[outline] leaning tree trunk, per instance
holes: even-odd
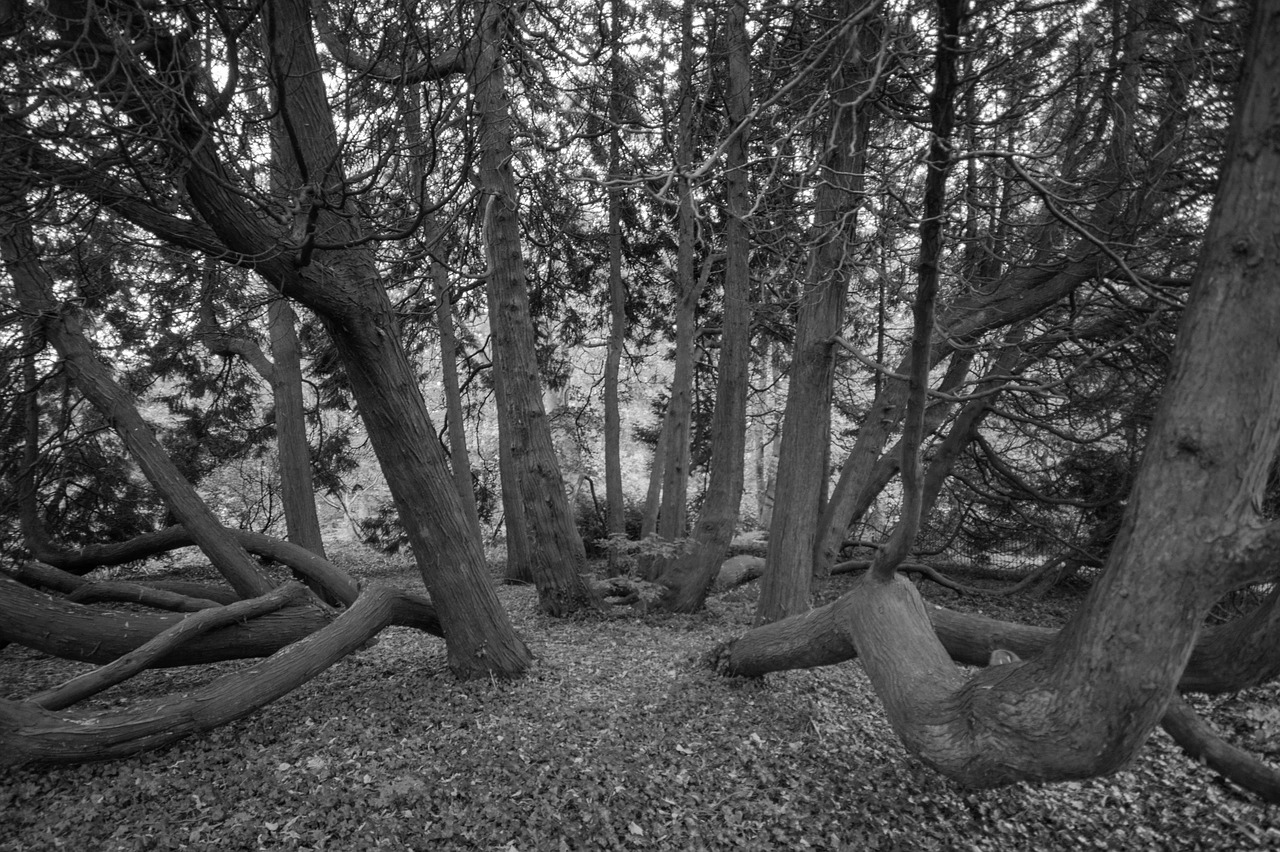
[[[284,695],[366,644],[368,640],[390,624],[418,624],[421,612],[421,599],[385,585],[375,585],[337,619],[293,644],[287,652],[222,677],[190,693],[178,696],[167,696],[123,711],[113,710],[89,714],[61,714],[46,708],[61,705],[69,694],[84,686],[83,681],[65,685],[64,689],[26,701],[0,700],[0,766],[16,766],[28,763],[70,763],[123,757],[158,748],[195,733],[212,729],[245,716]],[[160,654],[185,638],[184,622],[178,622],[136,653],[149,655]],[[278,606],[279,600],[267,599],[234,603],[237,608]],[[225,615],[210,609],[182,620],[205,620]],[[231,617],[242,617],[238,610]]]
[[[461,677],[520,673],[527,667],[531,654],[515,632],[493,589],[479,540],[473,535],[401,339],[399,324],[380,278],[373,253],[359,238],[358,219],[338,165],[342,158],[311,30],[310,7],[302,0],[281,0],[264,7],[274,95],[289,113],[287,150],[297,161],[292,165],[308,184],[299,188],[294,244],[282,256],[263,249],[256,220],[227,188],[229,174],[210,154],[207,142],[192,140],[191,153],[198,163],[186,173],[189,195],[206,220],[230,247],[247,255],[272,257],[259,270],[285,295],[303,302],[320,316],[335,345],[424,580],[438,608],[446,636],[451,668]],[[317,244],[350,247],[319,249]]]
[[[701,608],[731,541],[738,517],[745,477],[746,437],[746,410],[750,356],[750,228],[747,218],[751,208],[747,173],[749,132],[748,117],[751,101],[749,55],[745,0],[731,0],[725,22],[727,46],[726,111],[732,139],[726,150],[726,192],[728,208],[720,364],[715,412],[712,427],[712,457],[709,483],[695,531],[693,547],[670,560],[658,579],[664,588],[657,604],[672,612],[694,612]]]
[[[1272,143],[1273,116],[1280,107],[1280,61],[1268,47],[1280,34],[1280,0],[1261,0],[1257,7],[1226,164],[1179,336],[1172,376],[1161,403],[1118,539],[1106,568],[1075,616],[1035,659],[989,668],[966,681],[935,634],[928,610],[909,581],[866,576],[842,602],[838,628],[820,633],[811,648],[847,641],[855,647],[896,731],[912,754],[962,783],[981,786],[1017,781],[1083,778],[1114,771],[1131,759],[1163,715],[1185,669],[1209,609],[1222,594],[1242,584],[1272,577],[1280,548],[1280,523],[1264,520],[1257,507],[1280,441],[1280,289],[1280,244],[1261,236],[1280,231],[1280,147]],[[959,2],[943,0],[939,54],[958,51]],[[803,618],[761,629],[799,627]]]
[[[516,11],[499,2],[485,3],[480,15],[478,41],[472,63],[471,75],[479,124],[479,180],[484,196],[486,245],[489,270],[487,289],[496,368],[502,370],[499,416],[508,418],[510,443],[530,544],[530,562],[542,609],[556,616],[595,606],[597,598],[587,583],[585,550],[567,500],[543,402],[521,243],[517,193],[512,170],[511,121],[502,55],[504,31]]]
[[[175,515],[190,531],[211,562],[243,598],[264,595],[273,587],[246,551],[224,534],[222,525],[168,455],[151,428],[138,411],[130,395],[114,378],[109,367],[99,358],[83,332],[78,309],[70,305],[59,305],[55,300],[52,278],[41,262],[29,219],[18,209],[0,232],[0,250],[22,308],[32,316],[40,317],[44,336],[64,359],[77,387],[113,427],[148,479]]]

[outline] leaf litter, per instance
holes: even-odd
[[[1156,733],[1133,765],[1116,775],[1091,781],[974,791],[961,789],[907,756],[886,723],[860,664],[778,673],[757,681],[722,679],[697,665],[704,652],[750,627],[756,591],[747,586],[713,598],[706,614],[643,618],[622,611],[600,618],[553,619],[539,613],[533,589],[503,586],[498,593],[538,660],[525,678],[511,682],[458,683],[450,676],[441,641],[401,627],[384,631],[376,643],[247,719],[137,758],[74,767],[26,768],[0,775],[0,850],[533,850],[746,849],[881,850],[1280,849],[1280,813],[1184,757],[1163,732]],[[1238,743],[1275,757],[1280,689],[1265,687],[1196,706]],[[8,698],[28,694],[84,668],[11,646],[0,652],[0,681]],[[926,594],[941,603],[1044,624],[1059,622],[1075,603],[1068,597],[964,600],[925,582]],[[118,691],[135,697],[194,686],[236,662],[200,669],[150,672]],[[412,587],[420,583],[407,566],[369,570]],[[826,594],[837,594],[847,581],[834,577]]]

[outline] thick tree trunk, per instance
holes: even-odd
[[[402,343],[397,321],[342,170],[343,160],[311,28],[310,6],[303,0],[280,0],[262,6],[266,79],[284,138],[274,149],[290,157],[281,167],[302,181],[277,207],[294,211],[293,223],[283,226],[247,202],[240,173],[225,163],[203,118],[183,103],[166,115],[165,139],[186,157],[179,174],[192,210],[208,227],[147,215],[138,200],[109,190],[101,203],[116,206],[161,237],[256,271],[284,295],[304,303],[321,317],[335,344],[425,582],[436,603],[446,633],[450,667],[461,677],[523,673],[532,657],[503,612],[486,569],[479,541],[472,537]],[[110,96],[132,105],[173,102],[173,93],[147,73],[119,73],[118,62],[132,61],[132,55],[105,61],[94,40],[79,37],[86,28],[108,42],[98,23],[66,2],[54,10],[55,22],[68,36],[71,54],[84,76]],[[140,107],[132,114],[150,122],[160,113]],[[185,58],[175,52],[171,60],[179,67]]]
[[[734,136],[726,151],[726,192],[728,209],[721,345],[716,407],[712,427],[712,457],[709,483],[695,532],[693,547],[667,563],[658,581],[665,587],[657,604],[672,612],[694,612],[701,608],[729,547],[738,518],[745,477],[746,441],[746,409],[750,360],[750,226],[747,220],[751,208],[746,168],[749,134],[747,123],[751,102],[749,55],[745,0],[730,0],[725,23],[728,56],[725,89],[727,121]]]
[[[1280,148],[1268,142],[1276,110],[1280,61],[1269,48],[1280,35],[1280,0],[1259,1],[1227,161],[1177,345],[1173,375],[1160,406],[1120,533],[1105,570],[1078,612],[1036,659],[988,668],[966,682],[950,660],[915,589],[906,580],[865,577],[843,602],[841,639],[856,648],[895,729],[911,753],[964,784],[985,786],[1015,781],[1081,778],[1115,771],[1134,755],[1166,710],[1213,602],[1232,588],[1268,575],[1280,550],[1280,528],[1261,519],[1257,507],[1280,441],[1280,293],[1280,245],[1257,235],[1280,231]],[[944,19],[959,18],[955,0],[943,0]],[[836,641],[825,633],[820,645]]]
[[[398,323],[369,248],[360,244],[357,214],[349,199],[340,169],[341,155],[312,35],[310,9],[304,0],[281,0],[265,7],[270,67],[278,101],[287,114],[288,143],[298,174],[309,183],[299,189],[299,199],[315,195],[315,201],[300,205],[298,224],[306,225],[296,250],[262,268],[263,274],[286,295],[304,302],[322,318],[348,375],[350,385],[425,582],[437,606],[446,633],[450,667],[461,677],[521,674],[530,662],[530,652],[514,631],[495,594],[479,541],[472,533],[402,342]],[[205,160],[188,171],[189,194],[205,218],[230,245],[263,254],[252,219],[224,186],[219,165]],[[193,147],[193,156],[201,159],[209,146]],[[349,248],[317,249],[315,245],[357,245]]]
[[[192,693],[162,698],[125,710],[88,714],[54,713],[33,702],[0,701],[0,765],[12,767],[28,763],[70,763],[123,757],[154,749],[199,732],[209,730],[245,716],[284,695],[358,649],[387,625],[417,621],[420,602],[390,586],[375,585],[338,619],[263,662],[218,679]]]
[[[862,192],[865,137],[868,117],[857,101],[867,84],[860,72],[869,65],[873,26],[857,18],[853,2],[843,5],[847,18],[830,88],[828,147],[822,155],[821,183],[817,189],[808,268],[799,310],[780,445],[775,502],[786,509],[773,514],[765,572],[756,611],[758,625],[808,610],[816,530],[827,474],[826,468],[834,362],[833,341],[841,329],[848,278],[848,254]]]
[[[140,647],[95,670],[74,677],[59,686],[31,696],[27,700],[47,710],[61,710],[123,682],[144,670],[153,666],[187,641],[216,629],[271,613],[307,597],[306,587],[298,583],[286,583],[262,597],[240,601],[224,606],[214,605],[200,610],[198,615],[187,616]]]
[[[41,594],[0,573],[0,639],[65,659],[104,664],[136,649],[183,618],[179,613],[146,613],[105,610]],[[155,665],[166,666],[188,666],[233,659],[266,657],[324,627],[333,617],[332,611],[314,602],[300,606],[293,606],[249,622],[234,624],[182,645]]]
[[[512,171],[511,123],[502,56],[503,32],[517,12],[504,2],[488,2],[482,9],[471,75],[479,123],[480,164],[479,179],[485,198],[485,232],[489,271],[487,289],[496,368],[502,370],[499,416],[508,418],[508,433],[530,544],[530,561],[542,608],[552,615],[563,615],[597,605],[596,597],[585,579],[586,553],[568,504],[544,406],[521,247],[517,192]]]
[[[858,651],[847,635],[853,595],[847,593],[836,601],[802,615],[759,627],[712,651],[709,659],[717,670],[729,676],[759,677],[774,671],[835,665],[855,659]],[[1219,694],[1234,692],[1274,680],[1280,673],[1280,591],[1273,592],[1259,609],[1224,625],[1205,627],[1177,686],[1180,691]],[[1059,632],[1054,629],[997,620],[981,615],[925,605],[935,633],[953,661],[964,665],[985,666],[996,649],[1006,649],[1026,661],[1040,655]]]

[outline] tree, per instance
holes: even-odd
[[[28,170],[42,183],[70,191],[169,243],[256,271],[279,292],[310,307],[330,333],[448,637],[451,667],[461,676],[520,673],[529,660],[528,650],[515,634],[491,587],[480,545],[470,530],[416,381],[354,191],[360,182],[347,177],[348,162],[330,109],[312,32],[311,9],[304,3],[284,1],[263,6],[261,21],[248,16],[227,29],[212,23],[200,28],[211,55],[243,57],[270,91],[268,109],[281,115],[283,172],[301,177],[287,197],[273,196],[246,182],[236,165],[239,122],[252,122],[252,104],[236,103],[234,86],[218,88],[202,65],[193,30],[175,30],[171,20],[121,5],[86,8],[70,2],[51,4],[44,24],[55,32],[56,49],[36,27],[26,31],[32,58],[78,81],[79,115],[92,124],[97,98],[118,108],[123,125],[107,128],[100,137],[72,135],[84,124],[65,124],[67,147],[50,145],[24,121],[39,120],[39,112],[6,116],[6,139],[18,143]],[[118,74],[106,48],[120,38],[139,39],[150,48],[123,54],[130,73]],[[238,33],[262,32],[261,53]],[[171,199],[156,207],[156,192]]]
[[[54,296],[53,280],[40,261],[40,253],[33,236],[27,209],[10,209],[0,237],[0,253],[13,282],[20,306],[40,327],[40,335],[49,340],[67,362],[78,387],[111,422],[153,486],[162,494],[171,510],[189,529],[213,564],[242,596],[251,597],[268,593],[270,586],[246,551],[238,543],[222,535],[222,526],[174,464],[124,389],[115,380],[107,366],[98,359],[83,330],[82,322],[73,310],[61,310]]]
[[[595,595],[585,581],[585,551],[570,511],[543,403],[520,239],[517,192],[511,170],[511,123],[501,55],[505,33],[512,27],[519,12],[503,3],[486,3],[479,18],[471,74],[479,120],[479,182],[485,198],[485,226],[488,267],[487,290],[495,356],[495,369],[501,372],[498,395],[499,415],[509,418],[507,433],[528,534],[530,563],[543,608],[556,616],[595,606]]]
[[[1009,43],[1015,61],[998,60],[1004,47],[986,43],[978,32],[966,78],[995,87],[985,109],[1001,104],[995,93],[1011,85],[1002,77],[1009,67],[1034,67],[1055,53],[1072,61],[1062,67],[1072,85],[1052,76],[1019,95],[1018,104],[997,113],[999,130],[982,139],[972,117],[960,116],[977,150],[1026,151],[1025,160],[1058,163],[1057,170],[1029,172],[1018,157],[1001,157],[1007,166],[996,172],[988,162],[989,180],[970,180],[964,191],[964,199],[986,198],[991,222],[982,230],[968,213],[957,284],[944,289],[939,307],[938,330],[930,347],[935,364],[986,347],[998,330],[1035,317],[1045,330],[1056,334],[1062,325],[1098,320],[1095,311],[1146,317],[1180,304],[1175,281],[1149,270],[1177,268],[1185,236],[1180,211],[1196,207],[1203,187],[1185,177],[1208,152],[1187,126],[1189,93],[1204,74],[1203,30],[1199,22],[1172,22],[1140,5],[1108,10],[1081,33],[1057,24],[1047,40],[1022,23]],[[910,361],[905,357],[878,385],[822,515],[814,561],[819,573],[833,563],[848,532],[884,486],[893,456],[884,450],[902,418]],[[950,368],[935,390],[954,396],[967,378]],[[1105,29],[1114,48],[1103,54],[1093,33]],[[976,109],[983,99],[970,88],[962,109]],[[1133,284],[1136,293],[1115,293],[1116,280]],[[1065,188],[1062,181],[1073,181],[1086,189],[1080,194]],[[965,158],[967,163],[990,157],[976,153]],[[1028,110],[1043,120],[1027,123]],[[1035,128],[1024,141],[1021,127]]]
[[[842,6],[841,22],[833,49],[830,103],[819,184],[815,191],[814,218],[803,294],[800,302],[780,445],[775,500],[788,511],[774,513],[765,571],[756,616],[759,624],[807,610],[810,605],[809,582],[817,519],[825,486],[834,359],[834,337],[840,332],[850,271],[847,265],[857,210],[861,202],[863,166],[869,117],[862,103],[872,84],[879,46],[875,43],[877,4],[849,4]]]
[[[733,0],[725,10],[724,32],[725,48],[725,108],[729,137],[726,156],[726,263],[724,273],[719,372],[712,435],[713,443],[710,478],[690,548],[668,561],[659,574],[659,582],[665,587],[658,604],[671,611],[690,612],[700,609],[725,555],[737,521],[745,477],[746,413],[750,351],[750,199],[747,169],[751,94],[746,3]]]
[[[1170,706],[1211,606],[1232,588],[1273,578],[1280,527],[1260,516],[1261,494],[1280,442],[1280,343],[1273,332],[1280,320],[1280,293],[1271,285],[1280,263],[1274,244],[1257,236],[1280,225],[1280,150],[1266,141],[1275,109],[1277,69],[1267,45],[1280,21],[1280,3],[1264,0],[1256,6],[1229,150],[1186,313],[1180,326],[1175,363],[1114,549],[1103,574],[1076,615],[1033,659],[987,669],[968,680],[955,668],[912,584],[899,577],[870,572],[848,595],[824,610],[759,628],[727,649],[728,669],[768,647],[773,654],[788,644],[796,656],[844,645],[861,657],[894,728],[909,749],[943,773],[972,785],[1086,777],[1116,770],[1134,754]],[[941,26],[940,51],[955,43],[945,20],[955,20],[953,7]],[[1257,640],[1269,645],[1278,638],[1267,628]],[[1246,677],[1260,675],[1264,666],[1254,661]]]
[[[216,317],[211,293],[201,293],[201,334],[211,353],[242,357],[271,388],[281,495],[288,540],[300,545],[323,557],[325,553],[316,506],[314,478],[312,474],[311,455],[306,428],[302,365],[296,315],[285,299],[276,295],[268,303],[267,317],[270,358],[252,338],[239,336],[220,330]]]
[[[610,320],[604,376],[606,498],[607,532],[613,541],[609,553],[611,569],[617,567],[617,537],[625,536],[625,505],[621,458],[621,422],[619,388],[620,369],[626,334],[626,286],[623,279],[622,188],[622,149],[621,130],[624,117],[624,71],[621,51],[622,27],[625,5],[619,0],[612,0],[608,27],[609,87],[608,117],[609,133],[607,205],[609,266],[608,273],[609,313]]]
[[[655,467],[652,475],[660,484],[656,534],[669,542],[684,538],[687,530],[688,486],[690,469],[697,306],[710,272],[709,263],[704,262],[701,274],[697,272],[697,202],[692,172],[696,141],[698,96],[695,80],[697,59],[694,35],[695,0],[685,0],[679,11],[679,52],[674,161],[672,175],[676,199],[676,285],[674,369],[663,425],[661,467]]]

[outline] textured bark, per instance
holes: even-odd
[[[101,20],[73,0],[55,0],[48,5],[51,24],[68,45],[61,56],[76,68],[120,117],[137,123],[139,146],[120,152],[176,177],[190,221],[156,211],[146,198],[134,197],[99,174],[73,166],[56,176],[65,186],[110,209],[171,244],[204,251],[212,257],[260,273],[276,290],[314,310],[330,333],[422,573],[445,628],[450,666],[459,677],[513,675],[523,672],[532,658],[498,602],[479,543],[470,533],[400,335],[400,331],[349,183],[312,33],[311,10],[306,0],[281,0],[260,6],[265,66],[256,69],[265,85],[282,138],[272,148],[288,156],[281,168],[301,181],[287,196],[268,199],[264,207],[258,188],[246,185],[241,170],[228,164],[218,145],[228,134],[208,125],[209,114],[186,98],[184,92],[129,64],[143,61],[137,53],[105,55],[96,45],[113,43]],[[198,79],[184,52],[166,53],[174,79]],[[149,37],[168,26],[141,9],[132,19]],[[55,172],[62,166],[46,153],[41,162]],[[292,222],[280,221],[280,210],[293,211]],[[146,140],[163,140],[159,149]]]
[[[146,613],[104,610],[39,593],[0,573],[0,639],[65,659],[104,664],[136,649],[183,618],[177,613]],[[320,629],[334,617],[332,611],[315,603],[294,606],[248,622],[235,624],[185,643],[155,664],[161,666],[188,666],[228,660],[268,656]]]
[[[842,603],[842,639],[856,647],[892,725],[910,752],[962,784],[988,786],[1022,780],[1054,780],[1089,777],[1114,771],[1131,759],[1163,716],[1214,601],[1242,583],[1256,581],[1261,563],[1277,556],[1277,528],[1261,519],[1257,508],[1280,441],[1280,293],[1280,244],[1259,236],[1280,230],[1280,149],[1272,134],[1273,117],[1280,108],[1280,59],[1268,47],[1280,38],[1280,0],[1263,0],[1257,5],[1227,160],[1178,340],[1172,376],[1160,405],[1120,532],[1105,570],[1080,609],[1037,658],[987,669],[966,681],[952,663],[915,588],[904,579],[864,577]],[[941,0],[944,19],[960,15],[957,0]]]
[[[0,765],[12,767],[29,763],[75,763],[91,760],[119,758],[158,748],[190,735],[223,725],[245,716],[296,688],[359,648],[388,625],[416,621],[418,601],[390,586],[375,585],[338,619],[279,654],[249,668],[225,676],[187,694],[153,700],[127,710],[88,714],[54,713],[31,702],[0,701]]]
[[[298,172],[318,201],[298,214],[302,233],[296,249],[281,256],[262,247],[255,219],[225,187],[233,183],[218,162],[208,160],[208,145],[191,147],[196,162],[187,177],[190,197],[220,237],[236,250],[276,257],[259,270],[283,293],[304,303],[320,316],[335,345],[413,551],[446,631],[450,667],[461,677],[521,674],[530,662],[529,650],[515,633],[492,588],[480,543],[471,532],[402,341],[398,322],[378,273],[372,250],[359,244],[358,216],[348,196],[340,165],[342,159],[311,31],[310,7],[302,0],[282,0],[264,7],[273,91],[286,115],[287,141]],[[321,208],[320,201],[335,205],[333,210]]]
[[[504,512],[503,521],[506,538],[506,560],[504,574],[506,581],[516,583],[532,583],[534,579],[530,539],[519,482],[519,474],[513,456],[510,437],[511,425],[507,417],[500,415],[497,419],[499,466],[499,472]],[[503,387],[503,375],[500,363],[500,353],[495,351],[493,361],[493,377],[495,401],[500,413],[503,409],[505,397]]]
[[[689,469],[691,460],[692,409],[694,352],[697,333],[696,311],[702,283],[695,273],[696,214],[691,176],[694,145],[694,107],[697,96],[694,87],[694,45],[693,22],[696,0],[684,0],[680,16],[680,60],[677,72],[679,83],[679,106],[676,125],[675,182],[677,193],[677,244],[674,370],[666,412],[666,442],[657,535],[669,542],[686,537]]]
[[[288,583],[261,597],[237,602],[224,606],[214,606],[182,619],[140,647],[95,670],[77,676],[52,689],[31,696],[26,700],[46,710],[61,710],[124,681],[150,667],[192,638],[239,621],[246,621],[280,609],[289,604],[304,599],[306,595],[305,587],[298,583]]]
[[[825,485],[834,361],[833,340],[841,329],[848,278],[847,250],[853,235],[856,212],[862,201],[864,145],[868,116],[855,102],[868,84],[860,76],[868,66],[868,51],[874,51],[874,27],[855,18],[855,2],[841,6],[848,21],[837,51],[829,105],[829,146],[822,156],[821,182],[815,193],[815,210],[808,267],[799,309],[780,446],[775,501],[784,510],[775,512],[770,529],[767,562],[756,612],[757,625],[805,611],[810,607],[810,590],[816,529]]]
[[[271,384],[275,409],[275,422],[283,504],[288,539],[323,558],[325,551],[315,501],[315,488],[312,476],[310,448],[306,428],[300,349],[296,329],[296,315],[285,299],[275,297],[268,306],[268,316],[272,362]]]
[[[597,598],[583,576],[587,572],[584,547],[569,507],[543,401],[521,245],[518,198],[512,169],[511,120],[502,54],[504,32],[518,12],[503,2],[488,2],[482,7],[471,75],[476,106],[480,150],[479,181],[484,195],[486,244],[489,272],[486,286],[496,368],[502,371],[499,416],[508,418],[507,431],[530,544],[530,564],[542,608],[552,615],[564,615],[597,605]]]
[[[701,608],[728,549],[738,518],[745,478],[746,440],[746,411],[750,357],[750,226],[747,220],[751,207],[747,174],[749,131],[747,123],[751,102],[749,55],[745,0],[730,0],[725,23],[728,58],[725,84],[728,125],[735,135],[726,148],[726,194],[729,214],[726,226],[726,264],[723,289],[723,315],[716,405],[712,426],[712,455],[709,481],[690,549],[667,563],[659,579],[664,588],[657,605],[672,612],[694,612]]]

